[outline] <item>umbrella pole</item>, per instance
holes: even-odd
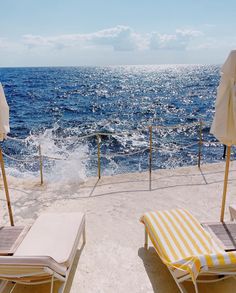
[[[14,222],[13,217],[11,206],[9,193],[7,181],[5,170],[3,158],[2,151],[0,147],[0,161],[2,174],[4,187],[5,191],[5,193],[7,201],[8,210],[11,226],[14,226]]]
[[[221,210],[221,214],[220,221],[222,222],[224,221],[225,205],[226,201],[226,197],[228,181],[229,168],[230,160],[231,150],[231,146],[227,146],[227,154],[225,170],[224,184],[222,200]]]

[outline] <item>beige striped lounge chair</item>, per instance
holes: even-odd
[[[187,210],[181,209],[175,209],[171,210],[165,210],[145,213],[141,218],[141,222],[145,225],[145,247],[148,248],[148,235],[151,240],[154,247],[162,261],[166,265],[177,284],[180,292],[187,292],[183,285],[183,281],[192,281],[194,285],[195,291],[197,293],[198,289],[197,282],[209,282],[218,281],[236,275],[236,251],[225,252],[221,245],[214,240],[207,231],[205,231],[197,219],[190,214]]]
[[[53,292],[54,281],[60,281],[62,282],[58,292],[63,293],[78,247],[80,239],[83,235],[83,246],[85,243],[85,215],[80,213],[49,213],[45,214],[42,214],[34,223],[22,241],[17,248],[13,255],[4,256],[0,256],[0,280],[23,284],[42,284],[51,281],[50,292]]]

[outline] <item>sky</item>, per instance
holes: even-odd
[[[230,0],[100,0],[0,0],[0,67],[29,66],[88,66],[163,64],[222,64],[231,50],[236,48],[236,0]]]

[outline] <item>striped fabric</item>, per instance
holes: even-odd
[[[206,232],[200,224],[188,211],[181,209],[176,209],[172,210],[168,210],[145,213],[141,219],[141,222],[145,224],[146,229],[153,244],[163,262],[174,269],[180,269],[189,273],[194,283],[200,271],[206,271],[210,268],[213,268],[217,266],[226,266],[232,264],[236,264],[236,252],[225,252],[221,246],[212,239],[210,235]]]

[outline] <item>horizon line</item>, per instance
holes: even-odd
[[[165,64],[127,64],[107,65],[22,65],[10,66],[12,65],[6,66],[1,66],[0,64],[0,69],[21,68],[57,68],[76,67],[133,67],[156,66],[181,66],[219,66],[222,64],[210,63],[167,63]]]

